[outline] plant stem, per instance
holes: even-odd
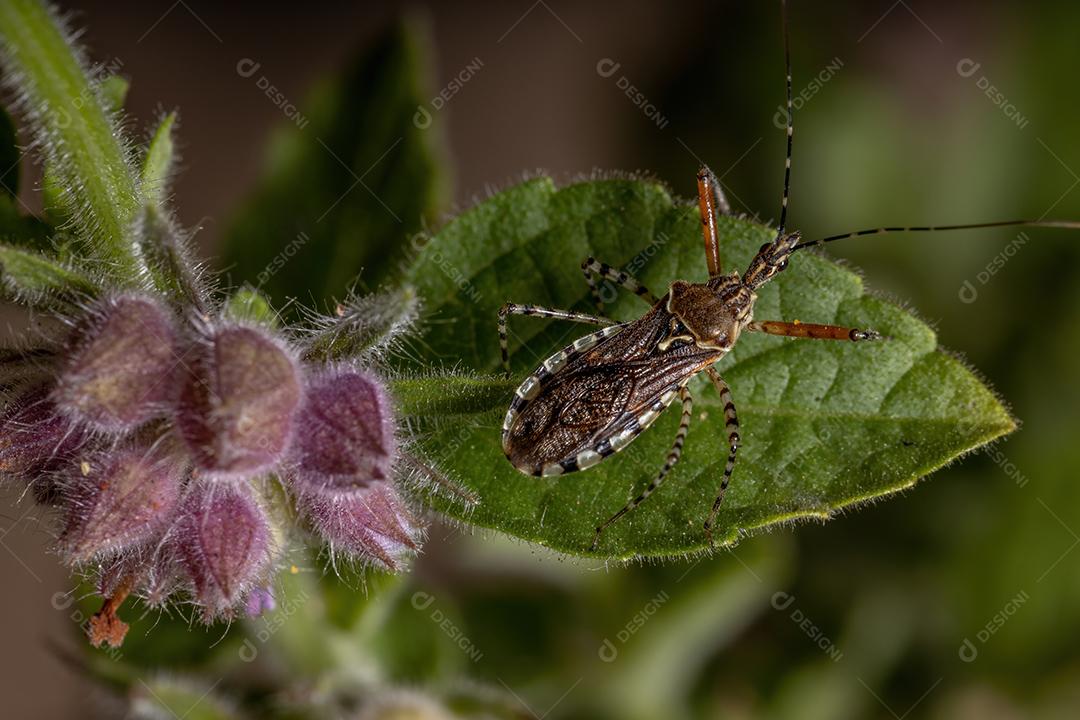
[[[76,50],[70,45],[53,13],[37,0],[0,0],[0,40],[8,81],[18,92],[27,118],[45,152],[47,164],[62,189],[62,201],[73,218],[77,234],[87,247],[87,253],[104,264],[120,281],[131,283],[141,276],[141,268],[130,242],[131,226],[141,202],[139,184],[115,122],[102,103],[99,88],[91,81]]]

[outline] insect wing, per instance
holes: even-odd
[[[621,449],[653,422],[663,409],[673,400],[680,385],[720,357],[716,351],[700,349],[690,344],[672,347],[662,352],[657,347],[668,328],[670,316],[659,307],[619,333],[598,343],[595,347],[568,357],[559,372],[538,377],[538,390],[529,401],[521,403],[505,438],[504,451],[520,471],[535,475],[556,475],[588,468]]]

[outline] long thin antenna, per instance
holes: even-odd
[[[785,58],[787,110],[787,134],[785,168],[783,191],[777,237],[777,241],[784,237],[789,197],[793,135],[793,110],[791,62],[786,0],[781,0],[782,14],[783,38]]]
[[[899,227],[884,227],[867,229],[824,237],[819,239],[801,242],[794,246],[793,252],[802,249],[840,240],[861,236],[905,232],[932,232],[979,229],[1017,226],[1080,229],[1080,221],[1038,220],[1011,220],[981,223],[929,226]]]

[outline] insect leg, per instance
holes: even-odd
[[[598,276],[612,281],[641,297],[651,305],[657,303],[657,298],[645,287],[627,273],[612,267],[606,263],[601,262],[592,257],[588,257],[582,263],[581,268],[589,287],[595,303],[602,313],[604,307],[604,303],[600,295],[599,289],[593,276]]]
[[[793,135],[793,105],[791,59],[786,2],[782,2],[781,7],[786,77],[786,107],[787,129],[784,181],[779,221],[776,239],[774,242],[779,243],[785,238],[786,222],[789,201]]]
[[[706,173],[714,198],[716,210],[723,216],[732,216],[735,214],[725,194],[719,177],[707,166],[703,166],[699,172],[699,180],[702,173]]]
[[[680,387],[679,394],[682,405],[682,413],[679,427],[673,444],[667,456],[665,463],[656,477],[641,494],[631,501],[597,528],[590,551],[595,551],[598,546],[602,532],[615,522],[638,506],[660,486],[674,466],[678,463],[689,428],[692,412],[693,401],[689,391],[686,387]]]
[[[708,167],[702,165],[697,175],[698,196],[707,263],[710,279],[723,275],[723,266],[720,251],[720,240],[716,221],[717,213],[731,215],[731,209],[716,177]]]
[[[734,469],[740,439],[739,432],[739,423],[730,388],[715,369],[711,367],[706,371],[716,390],[724,407],[725,427],[728,436],[729,452],[720,488],[704,527],[709,543],[712,546],[712,526],[724,497]]]
[[[505,370],[509,375],[510,369],[507,336],[507,316],[512,315],[525,315],[565,320],[601,326],[614,325],[614,321],[604,318],[576,312],[551,309],[536,306],[511,303],[506,303],[498,310],[498,330],[502,361]]]
[[[798,322],[772,321],[756,321],[748,324],[746,330],[787,337],[819,339],[861,341],[882,339],[881,333],[871,330],[865,330],[840,326]]]

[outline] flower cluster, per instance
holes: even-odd
[[[16,382],[0,418],[0,472],[23,481],[38,501],[55,507],[62,518],[58,549],[68,565],[93,572],[106,605],[90,624],[91,640],[118,645],[126,629],[115,610],[132,593],[154,606],[185,595],[199,607],[206,621],[272,606],[271,582],[297,518],[335,553],[360,563],[396,571],[417,548],[422,531],[393,482],[398,450],[393,406],[381,380],[355,362],[303,363],[292,345],[269,328],[220,313],[218,318],[178,312],[151,293],[123,292],[97,300],[72,321],[50,355],[31,375]]]

